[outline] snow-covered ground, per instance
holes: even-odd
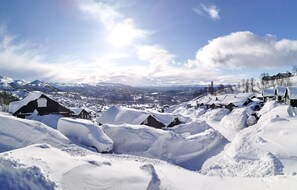
[[[199,170],[203,162],[209,157],[216,154],[221,150],[222,150],[227,141],[224,137],[209,126],[204,122],[193,121],[189,123],[180,125],[172,128],[168,131],[153,128],[142,125],[103,125],[103,131],[114,141],[114,152],[120,154],[128,154],[142,156],[164,160],[191,170]]]
[[[121,156],[111,155],[104,155],[75,148],[75,154],[71,151],[67,151],[58,149],[46,144],[37,144],[34,145],[0,154],[0,189],[38,189],[42,190],[53,189],[68,189],[72,190],[85,189],[91,190],[96,189],[162,189],[170,190],[175,189],[180,190],[184,189],[195,190],[199,189],[210,190],[214,189],[227,190],[251,190],[249,189],[260,190],[266,189],[275,190],[283,189],[290,190],[296,189],[297,181],[295,176],[273,176],[265,178],[222,177],[216,176],[207,176],[171,165],[162,161],[148,159],[141,157],[131,156],[125,155]]]
[[[255,125],[248,126],[248,117],[251,111],[248,107],[236,108],[231,111],[224,109],[187,108],[185,104],[170,110],[175,114],[183,117],[183,123],[165,130],[157,129],[141,125],[124,124],[116,125],[108,124],[101,126],[87,120],[64,118],[56,115],[40,116],[35,115],[27,119],[19,119],[4,113],[0,112],[0,189],[153,189],[235,189],[254,189],[258,190],[269,189],[296,189],[297,181],[297,125],[296,109],[273,101],[268,101],[258,113],[260,118]],[[102,154],[92,150],[88,147],[95,147],[99,152],[113,150],[114,154]]]
[[[222,153],[206,161],[202,168],[202,173],[212,175],[244,176],[259,177],[277,175],[295,175],[297,172],[297,154],[296,147],[297,143],[296,139],[297,133],[297,120],[295,110],[291,107],[287,105],[280,105],[273,108],[274,102],[269,102],[262,108],[265,110],[260,110],[260,113],[264,113],[259,120],[257,124],[240,131],[232,141],[225,149]],[[268,107],[272,108],[270,111],[266,111]]]

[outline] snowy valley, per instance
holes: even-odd
[[[0,189],[152,189],[260,189],[295,189],[297,184],[297,152],[295,148],[297,132],[297,110],[286,103],[268,99],[263,103],[263,99],[256,93],[241,93],[200,96],[192,100],[174,106],[164,107],[165,114],[151,108],[145,109],[138,109],[121,106],[109,106],[99,114],[94,114],[88,119],[77,118],[74,113],[51,95],[34,90],[21,100],[11,102],[7,112],[0,112]],[[56,108],[51,107],[56,104]]]

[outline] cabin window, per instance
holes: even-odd
[[[45,98],[40,98],[37,100],[38,106],[39,107],[47,107],[47,99]]]

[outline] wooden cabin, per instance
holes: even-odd
[[[274,100],[275,99],[275,95],[276,93],[274,88],[267,88],[269,89],[264,89],[262,93],[263,99],[264,97],[264,102],[266,102],[268,100]]]
[[[275,97],[276,101],[281,102],[285,102],[286,100],[286,92],[287,88],[286,87],[278,86],[280,87],[276,87],[275,92]]]
[[[293,86],[295,87],[287,87],[286,94],[286,103],[293,107],[297,107],[297,86]]]
[[[74,112],[71,116],[76,118],[87,119],[91,119],[91,111],[84,108],[79,108],[73,107],[69,109],[73,112]]]
[[[38,91],[33,91],[35,92],[30,92],[27,97],[26,96],[23,100],[12,102],[11,102],[9,106],[9,112],[18,117],[23,118],[34,113],[40,115],[55,114],[59,114],[68,117],[74,113],[69,109],[59,103],[43,93]]]

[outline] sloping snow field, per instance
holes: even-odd
[[[65,118],[57,116],[33,116],[29,119],[39,120],[19,119],[1,112],[0,119],[0,189],[148,189],[152,190],[163,189],[192,189],[211,190],[216,189],[225,190],[248,190],[252,189],[259,190],[296,189],[297,183],[297,125],[296,109],[273,101],[268,101],[258,113],[260,117],[256,124],[248,126],[249,107],[236,108],[231,111],[223,109],[208,110],[201,108],[187,108],[185,104],[170,110],[183,119],[183,123],[169,129],[163,130],[140,125],[123,124],[117,125],[108,124],[101,126],[86,120]],[[100,152],[113,150],[114,154],[103,154],[92,151],[87,147],[94,147]]]

